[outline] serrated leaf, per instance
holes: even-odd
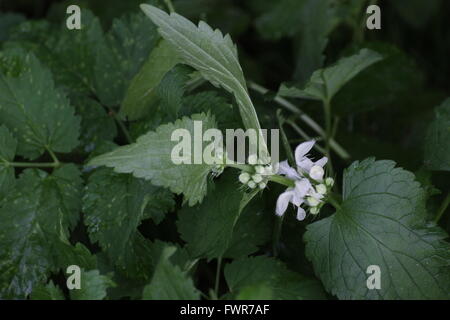
[[[323,299],[325,296],[319,282],[315,280],[309,279],[287,269],[283,263],[273,258],[262,256],[256,256],[235,260],[225,266],[224,272],[226,281],[231,292],[238,292],[252,286],[263,284],[272,291],[273,297],[277,299],[301,299]]]
[[[185,18],[175,13],[168,14],[158,8],[148,5],[142,4],[141,8],[148,17],[159,27],[159,31],[163,38],[171,44],[176,49],[184,63],[199,71],[203,77],[216,86],[222,87],[234,95],[240,108],[240,113],[244,124],[247,129],[251,128],[257,130],[261,129],[256,112],[248,93],[244,76],[238,60],[237,50],[229,35],[224,36],[219,30],[213,30],[209,25],[200,20],[198,27]],[[263,153],[268,151],[263,146]],[[261,143],[265,145],[261,138]]]
[[[243,207],[241,203],[247,200],[245,192],[239,189],[240,183],[236,175],[229,174],[223,176],[210,190],[208,195],[200,205],[191,208],[187,207],[183,208],[179,211],[179,218],[177,226],[182,238],[187,242],[186,249],[193,258],[205,258],[212,259],[222,256],[228,248],[233,235],[233,231]]]
[[[156,48],[152,52],[138,73],[133,78],[127,90],[121,109],[121,114],[128,117],[129,120],[136,120],[141,118],[149,112],[153,104],[157,103],[158,97],[156,91],[156,89],[166,73],[170,71],[179,61],[178,55],[173,49],[165,40],[161,40]]]
[[[130,82],[139,71],[148,57],[151,51],[156,45],[159,38],[154,25],[143,15],[139,13],[123,17],[123,18],[114,20],[111,30],[105,36],[105,40],[98,45],[96,65],[95,66],[95,88],[101,103],[110,107],[120,106],[124,98]]]
[[[92,270],[88,271],[82,270],[81,275],[81,289],[72,289],[70,292],[70,296],[72,300],[101,300],[105,298],[107,294],[106,290],[111,287],[115,287],[115,284],[110,277],[105,275],[101,275],[98,270]]]
[[[428,129],[425,140],[424,153],[425,164],[432,170],[441,170],[450,171],[450,97],[435,109],[435,118],[434,120]]]
[[[368,49],[362,49],[358,54],[340,59],[335,65],[315,71],[303,90],[294,87],[289,88],[284,85],[281,86],[279,94],[283,96],[309,99],[325,101],[330,101],[333,97],[343,86],[360,72],[371,65],[381,60],[383,58],[377,53]]]
[[[55,243],[67,239],[68,230],[74,227],[79,219],[81,182],[80,173],[74,165],[67,165],[55,170],[52,176],[40,170],[28,169],[23,172],[17,181],[15,190],[9,193],[0,210],[0,224],[2,231],[0,235],[0,292],[0,298],[25,298],[32,290],[35,285],[46,278],[49,271],[58,268],[54,250]]]
[[[63,293],[61,289],[52,282],[54,281],[50,281],[49,283],[45,285],[41,285],[34,288],[30,298],[33,300],[65,300],[64,294]]]
[[[1,122],[9,128],[18,141],[17,154],[32,159],[37,158],[47,149],[57,152],[66,153],[71,151],[78,143],[80,119],[74,115],[74,109],[70,106],[66,97],[58,90],[54,86],[52,75],[49,70],[43,67],[33,54],[28,54],[22,58],[25,66],[20,75],[16,77],[10,77],[0,74],[0,114]]]
[[[304,238],[306,242],[306,255],[313,263],[316,272],[327,290],[341,299],[448,299],[450,290],[450,276],[448,272],[450,264],[450,245],[442,240],[447,236],[439,227],[425,223],[424,192],[418,183],[414,181],[414,174],[396,167],[393,161],[376,161],[368,159],[361,162],[355,162],[344,172],[343,193],[343,203],[334,215],[309,225]],[[366,283],[368,277],[367,268],[372,265],[379,266],[381,273],[381,290],[369,290]]]
[[[192,154],[187,154],[188,150],[184,156],[190,159],[192,164],[174,164],[171,158],[172,148],[179,143],[171,140],[172,133],[177,129],[185,129],[189,132],[191,137],[194,137],[194,122],[201,123],[204,131],[215,126],[215,119],[209,115],[201,114],[197,114],[189,118],[185,117],[173,123],[163,125],[139,138],[136,143],[127,146],[121,147],[107,154],[95,158],[90,161],[89,165],[103,165],[114,168],[116,172],[123,173],[132,173],[136,177],[151,180],[152,184],[169,188],[173,192],[177,194],[183,193],[185,197],[185,201],[191,206],[201,201],[206,193],[207,182],[206,178],[214,165],[202,164],[195,164],[191,158]],[[191,146],[191,153],[195,151]]]
[[[15,175],[14,168],[8,164],[13,161],[15,156],[17,146],[17,142],[16,140],[5,126],[1,125],[0,128],[0,199],[10,190],[12,189],[15,183]]]
[[[135,178],[131,175],[114,173],[110,168],[100,168],[90,176],[83,200],[83,210],[85,214],[85,220],[91,240],[99,243],[108,256],[110,260],[127,273],[144,274],[148,271],[141,268],[146,268],[145,263],[140,267],[138,262],[130,261],[136,254],[141,244],[145,246],[137,228],[144,217],[144,211],[149,204],[158,207],[163,214],[172,208],[174,204],[172,195],[168,190],[164,190],[154,186],[147,181]],[[136,264],[136,268],[132,268],[132,264]],[[153,203],[162,201],[161,203]]]
[[[176,251],[176,247],[171,247],[169,246],[163,249],[160,260],[157,265],[151,282],[144,288],[143,295],[143,300],[199,300],[200,295],[199,291],[195,288],[192,280],[185,272],[181,271],[179,267],[172,264],[169,259]]]

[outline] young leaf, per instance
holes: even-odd
[[[199,71],[203,77],[215,85],[222,87],[234,95],[239,105],[242,119],[246,128],[260,129],[259,121],[253,105],[248,93],[244,76],[238,60],[237,50],[229,35],[224,36],[219,30],[214,30],[204,22],[200,21],[198,27],[185,18],[175,13],[168,14],[158,8],[148,5],[142,4],[141,8],[148,17],[159,27],[159,31],[163,38],[171,44],[176,49],[184,63],[189,65]]]
[[[240,182],[235,175],[229,174],[223,176],[211,189],[208,195],[200,205],[191,208],[187,207],[180,210],[177,225],[182,238],[187,242],[186,249],[193,258],[204,257],[211,259],[222,256],[227,249],[232,238],[235,225],[243,208],[242,201],[248,201],[245,192],[239,189]]]
[[[6,127],[2,125],[0,128],[0,200],[3,195],[11,189],[13,188],[15,182],[14,169],[8,163],[13,161],[15,156],[17,146],[17,142]]]
[[[306,242],[306,255],[313,263],[316,273],[322,281],[326,289],[340,299],[448,299],[450,291],[450,277],[448,270],[450,263],[450,245],[443,240],[448,236],[439,228],[426,223],[424,193],[418,182],[414,182],[414,174],[396,167],[393,161],[378,161],[368,159],[361,162],[355,162],[344,172],[343,193],[343,203],[334,215],[309,225],[304,238]],[[381,289],[369,290],[367,283],[370,274],[366,273],[368,268],[373,265],[379,266],[380,272]]]
[[[128,88],[120,111],[122,115],[127,116],[129,120],[136,120],[141,118],[147,114],[151,110],[152,105],[156,103],[158,99],[156,89],[166,73],[170,71],[179,61],[178,55],[172,47],[165,40],[161,40],[156,48],[151,53],[147,60],[140,70],[139,73],[134,76]]]
[[[51,175],[37,169],[28,169],[23,172],[17,181],[15,190],[11,191],[8,195],[0,209],[0,224],[2,232],[0,236],[0,292],[0,298],[25,298],[31,291],[36,284],[45,279],[49,271],[58,267],[56,262],[52,244],[68,237],[68,229],[73,228],[79,219],[81,183],[80,173],[74,165],[67,165],[58,169]]]
[[[287,299],[291,300],[296,299],[325,299],[325,294],[319,282],[313,279],[309,279],[287,269],[283,263],[273,258],[262,256],[256,256],[235,260],[231,263],[226,265],[224,270],[225,278],[229,288],[232,293],[238,292],[252,286],[263,284],[272,291],[273,297],[277,299]]]
[[[169,258],[177,251],[176,247],[169,247],[164,248],[151,281],[144,289],[143,294],[143,300],[198,300],[200,296],[199,291],[195,288],[191,278],[177,266],[173,265]]]
[[[348,57],[340,59],[335,65],[315,71],[303,90],[294,87],[289,88],[284,85],[281,86],[279,94],[288,97],[302,98],[325,101],[330,101],[333,97],[343,86],[360,72],[371,65],[381,60],[383,58],[377,53],[368,49],[362,49],[358,54]]]
[[[450,97],[435,109],[435,118],[428,130],[425,140],[424,156],[426,165],[432,170],[441,170],[450,171]]]
[[[154,186],[147,181],[135,178],[128,174],[118,174],[107,168],[100,168],[91,175],[83,198],[83,210],[85,214],[85,219],[91,240],[99,243],[112,262],[123,268],[125,272],[131,272],[128,257],[138,254],[134,251],[139,244],[135,243],[140,241],[137,228],[144,217],[144,210],[149,204],[157,207],[158,203],[152,203],[158,200],[164,206],[158,206],[162,214],[173,208],[174,203],[172,195],[169,191]],[[132,270],[137,273],[145,273],[146,270]]]
[[[24,64],[21,74],[14,78],[0,74],[0,116],[1,120],[11,131],[18,141],[17,154],[32,159],[37,158],[47,149],[57,152],[66,153],[71,151],[78,143],[80,119],[74,115],[74,110],[64,95],[54,87],[52,76],[49,70],[43,67],[33,54],[28,54],[22,57]]]
[[[178,143],[170,138],[175,129],[185,129],[190,136],[195,140],[194,129],[195,124],[202,125],[204,131],[215,126],[215,121],[213,116],[202,114],[196,114],[189,118],[185,117],[173,123],[163,125],[139,138],[136,143],[127,146],[121,147],[111,152],[95,158],[91,160],[89,164],[94,166],[103,165],[114,168],[116,172],[123,173],[132,173],[136,177],[151,180],[152,184],[169,188],[173,192],[177,194],[183,193],[185,197],[184,201],[188,202],[190,206],[194,205],[202,200],[206,193],[207,181],[207,176],[214,166],[205,163],[199,164],[194,164],[192,157],[194,151],[192,143],[199,145],[202,141],[191,141],[188,144],[191,150],[185,150],[183,155],[186,159],[190,159],[192,164],[175,164],[171,158],[172,150]]]
[[[110,276],[101,275],[98,270],[92,270],[88,271],[82,270],[81,275],[81,289],[75,289],[70,291],[70,296],[72,300],[101,300],[105,298],[107,294],[106,290],[111,287],[115,287],[115,283],[111,280]]]

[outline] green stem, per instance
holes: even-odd
[[[281,111],[279,108],[277,111],[277,119],[281,134],[282,142],[288,158],[290,164],[293,165],[295,164],[295,159],[286,134],[283,128],[284,124],[286,121],[282,115],[281,116]]]
[[[436,220],[434,220],[437,224],[439,221],[450,204],[450,192],[449,192],[444,200],[441,205],[439,209],[435,219]]]
[[[61,164],[60,162],[46,163],[19,162],[9,162],[8,165],[14,167],[33,168],[56,168],[60,166]]]
[[[175,10],[171,0],[164,0],[165,3],[168,8],[170,13],[176,12],[175,11]]]
[[[221,268],[222,260],[222,256],[221,256],[217,258],[217,265],[215,281],[214,294],[215,298],[218,299],[219,295],[220,277]]]
[[[46,147],[47,150],[51,157],[54,162],[57,168],[60,164],[60,162],[55,153],[48,147]]]
[[[325,137],[325,132],[321,126],[296,106],[291,103],[287,100],[277,95],[274,99],[275,102],[286,109],[298,115],[300,119],[318,134],[323,137]],[[332,138],[330,141],[330,146],[341,158],[345,160],[350,159],[350,154]],[[261,94],[266,94],[269,90],[253,82],[248,82],[249,88]]]
[[[340,201],[337,198],[339,197],[335,196],[331,191],[327,196],[327,201],[337,210],[339,210],[341,207]]]
[[[269,175],[269,180],[280,184],[289,187],[295,187],[295,182],[292,180],[282,176],[278,175],[271,175],[270,177]]]
[[[244,164],[232,163],[226,163],[226,166],[229,167],[239,169],[239,170],[252,173],[254,169],[253,170],[253,166]]]
[[[286,123],[287,123],[299,134],[306,140],[312,140],[313,138],[306,134],[296,123],[291,120],[287,120]],[[317,150],[321,153],[325,155],[327,151],[318,144],[315,144],[313,148]],[[317,139],[316,140],[317,142]]]

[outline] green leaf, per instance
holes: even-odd
[[[236,300],[273,300],[273,294],[272,289],[268,284],[264,283],[260,284],[258,284],[242,288],[239,293],[236,297]]]
[[[314,71],[322,67],[324,62],[325,58],[323,53],[328,43],[328,36],[338,24],[338,18],[336,17],[335,0],[308,0],[304,2],[301,12],[301,16],[297,23],[300,27],[300,44],[297,50],[296,66],[294,78],[302,84],[306,83]]]
[[[15,181],[15,175],[14,168],[9,165],[14,159],[17,147],[17,142],[16,140],[5,126],[1,125],[0,128],[0,198],[13,188]]]
[[[49,70],[43,67],[33,54],[28,54],[22,58],[25,64],[24,69],[18,77],[10,77],[0,74],[0,114],[1,122],[9,128],[18,141],[17,154],[32,159],[39,157],[46,149],[56,152],[67,153],[77,146],[78,142],[80,119],[74,115],[74,110],[64,95],[54,87],[52,76]]]
[[[250,286],[265,285],[266,289],[271,289],[273,296],[277,299],[301,299],[323,299],[325,295],[318,281],[307,278],[289,270],[286,267],[282,262],[275,259],[263,256],[256,256],[235,260],[225,266],[224,272],[226,281],[231,292],[236,293],[246,289]]]
[[[95,88],[98,96],[102,104],[112,107],[121,105],[125,96],[128,87],[133,78],[139,71],[148,57],[151,51],[157,44],[159,38],[154,25],[143,15],[139,14],[130,15],[120,19],[114,20],[111,30],[106,35],[104,41],[98,44],[97,57],[95,68]]]
[[[209,115],[201,114],[197,114],[189,118],[185,117],[173,123],[163,125],[141,137],[134,144],[122,147],[104,155],[95,158],[90,161],[89,165],[105,165],[109,167],[114,167],[115,171],[121,173],[132,173],[136,177],[151,180],[152,184],[169,188],[173,192],[177,194],[183,193],[185,197],[184,201],[189,203],[190,206],[194,205],[202,200],[206,193],[207,181],[207,176],[215,165],[201,164],[194,164],[191,157],[190,157],[194,151],[192,147],[193,141],[189,143],[192,152],[189,154],[189,150],[185,150],[184,156],[191,159],[191,164],[174,164],[171,158],[172,150],[178,143],[171,140],[172,133],[177,129],[185,129],[189,132],[191,137],[195,140],[194,131],[194,122],[201,123],[204,131],[215,126],[215,119]]]
[[[124,100],[120,111],[122,115],[127,116],[129,120],[136,120],[141,118],[149,112],[158,99],[156,89],[166,73],[170,71],[179,61],[178,55],[165,40],[161,40],[156,48],[152,52],[138,73],[133,78],[126,92]]]
[[[383,43],[365,43],[364,46],[379,53],[383,56],[383,60],[373,65],[362,71],[344,86],[333,99],[333,111],[340,116],[345,116],[362,112],[366,112],[374,109],[389,108],[397,110],[403,106],[410,111],[411,103],[407,100],[411,98],[410,92],[422,91],[423,79],[423,74],[413,59],[391,44]]]
[[[139,259],[138,251],[141,245],[145,246],[145,242],[137,229],[144,217],[144,210],[149,205],[160,209],[160,213],[164,213],[171,209],[174,205],[172,194],[168,191],[154,186],[147,181],[135,178],[131,175],[114,173],[110,168],[100,168],[90,176],[83,200],[83,210],[85,214],[85,220],[91,240],[99,243],[111,261],[122,268],[127,273],[146,274],[145,264],[140,266],[133,258]],[[137,264],[138,271],[131,268],[133,263]]]
[[[424,155],[425,163],[430,170],[441,170],[450,171],[450,97],[435,109],[435,118],[434,120],[428,129],[425,140]]]
[[[237,50],[229,35],[224,36],[219,30],[214,30],[204,22],[200,21],[198,27],[185,18],[175,13],[168,14],[158,8],[148,5],[142,4],[141,8],[148,17],[159,27],[159,31],[163,38],[171,44],[178,52],[182,61],[200,72],[203,77],[215,85],[222,87],[234,95],[239,105],[242,119],[246,128],[260,129],[259,121],[253,105],[248,93],[244,76],[238,60]]]
[[[211,187],[208,195],[201,204],[194,207],[188,207],[182,208],[179,212],[179,218],[177,226],[183,240],[187,242],[186,248],[192,258],[204,257],[211,259],[222,256],[228,248],[233,235],[233,231],[240,214],[243,208],[242,202],[247,200],[245,192],[239,189],[240,183],[236,175],[230,174],[223,176],[220,180]]]
[[[72,289],[70,292],[70,296],[72,300],[101,300],[105,298],[107,294],[106,290],[111,287],[116,286],[109,276],[101,275],[98,270],[94,270],[86,271],[82,270],[81,275],[81,289]]]
[[[0,209],[0,226],[3,231],[0,235],[0,286],[0,298],[25,298],[32,290],[35,285],[45,279],[47,274],[58,267],[55,257],[58,252],[54,251],[58,242],[68,238],[68,230],[73,228],[79,219],[81,184],[80,173],[74,165],[67,165],[55,170],[52,176],[40,170],[28,169],[23,172],[17,181],[15,190],[9,193]]]
[[[157,265],[151,282],[144,288],[143,295],[143,300],[198,300],[200,296],[199,291],[195,288],[192,280],[185,272],[181,271],[179,267],[172,264],[169,259],[176,252],[177,248],[168,246],[162,252],[160,260]]]
[[[72,104],[76,107],[76,112],[81,118],[80,142],[85,152],[90,152],[96,148],[101,143],[107,141],[112,141],[117,135],[117,126],[113,116],[107,113],[103,107],[96,101],[90,98],[83,96],[80,96],[71,98]]]
[[[238,219],[233,230],[233,234],[226,251],[223,256],[228,258],[232,258],[236,259],[245,257],[258,251],[259,247],[269,242],[272,238],[273,226],[273,212],[265,212],[260,198],[256,198],[249,203],[247,207],[243,210]]]
[[[371,65],[381,60],[383,58],[377,53],[368,49],[362,49],[358,54],[348,57],[340,59],[335,65],[315,71],[303,90],[294,87],[288,88],[282,84],[279,94],[283,96],[309,99],[325,101],[330,101],[333,97],[343,86],[360,72]]]
[[[448,270],[450,263],[450,245],[443,240],[448,236],[439,228],[425,222],[426,216],[424,198],[425,194],[419,183],[415,182],[413,173],[395,167],[395,163],[391,161],[378,161],[368,159],[361,162],[355,162],[344,172],[343,193],[343,203],[334,215],[309,225],[304,238],[306,242],[306,255],[313,263],[316,273],[322,281],[326,289],[340,299],[448,299],[450,290],[450,277]],[[369,290],[366,283],[369,276],[366,272],[370,265],[378,265],[381,272],[381,290]]]
[[[44,285],[40,285],[34,288],[30,298],[33,300],[65,300],[64,294],[63,294],[62,290],[53,283],[51,280],[48,284]]]

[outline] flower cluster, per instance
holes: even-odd
[[[239,176],[239,181],[251,189],[258,187],[260,189],[264,189],[267,185],[267,177],[273,174],[273,170],[271,165],[263,165],[258,159],[256,155],[249,155],[248,162],[252,169],[248,172],[242,172]]]
[[[314,215],[318,214],[324,203],[324,197],[335,182],[332,178],[328,178],[324,179],[324,167],[328,160],[326,156],[315,162],[310,159],[307,155],[314,145],[315,141],[309,141],[301,144],[295,149],[295,158],[297,169],[291,168],[286,160],[279,164],[278,174],[282,175],[294,181],[294,187],[290,187],[278,197],[276,207],[276,214],[282,216],[290,203],[297,207],[297,220],[303,220],[306,216],[306,210],[300,206],[305,205],[309,208],[309,212]]]

